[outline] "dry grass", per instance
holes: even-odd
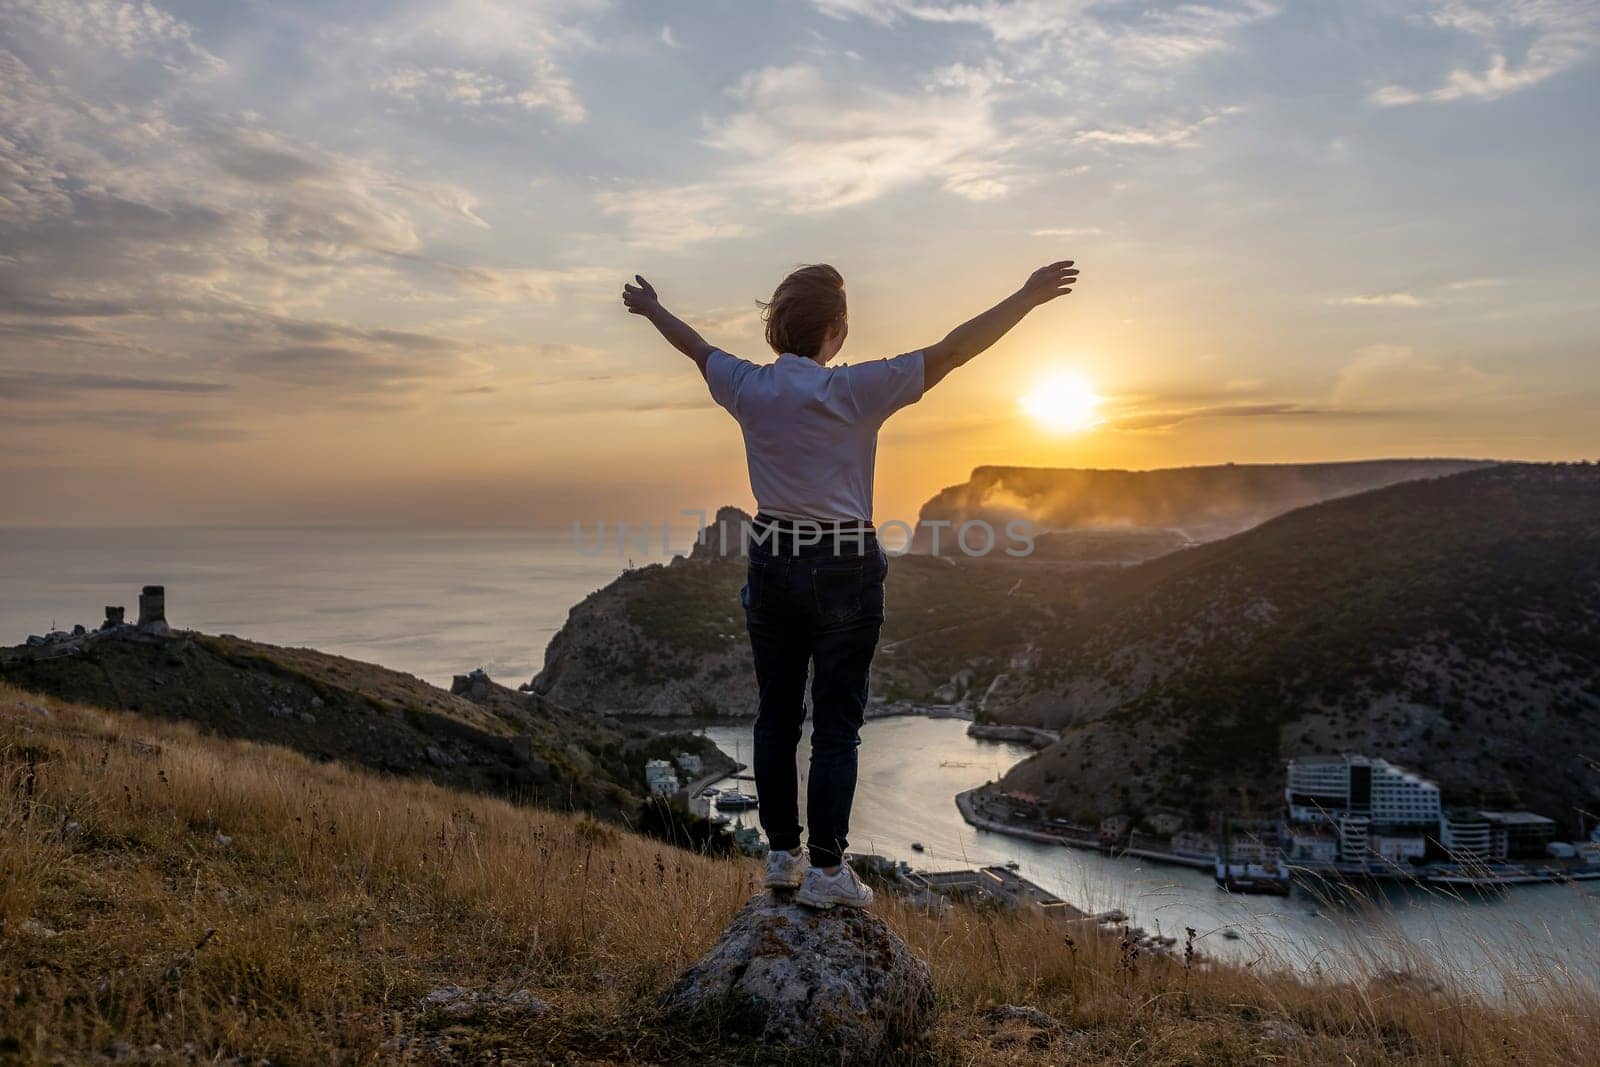
[[[91,1062],[119,1042],[155,1062],[430,1062],[451,1050],[460,1062],[755,1062],[761,1051],[674,1029],[654,1011],[654,998],[678,970],[705,950],[756,885],[756,866],[680,853],[587,819],[314,763],[284,750],[199,737],[184,727],[65,705],[0,687],[0,1062]],[[1314,986],[1286,976],[1227,966],[1185,968],[1182,959],[1130,958],[1116,940],[1030,917],[956,910],[938,919],[887,902],[880,912],[934,967],[942,1009],[929,1045],[906,1058],[939,1063],[1572,1063],[1593,1061],[1600,1037],[1596,998],[1550,974],[1525,987],[1520,1003],[1497,1007],[1417,981],[1355,981]],[[419,996],[447,983],[502,991],[528,988],[553,1006],[549,1015],[451,1023],[418,1011]],[[1034,1005],[1066,1022],[1055,1036],[989,1018],[988,1008],[1004,1003]]]

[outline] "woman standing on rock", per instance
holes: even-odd
[[[759,688],[759,708],[754,730],[754,772],[769,849],[765,885],[798,889],[796,900],[815,907],[865,906],[873,896],[844,861],[870,667],[884,616],[884,584],[889,564],[872,527],[874,466],[878,429],[891,414],[918,400],[952,371],[992,346],[1034,308],[1071,291],[1079,273],[1068,260],[1039,268],[1018,291],[932,345],[894,358],[831,367],[849,332],[842,276],[830,265],[805,265],[784,278],[765,307],[766,340],[778,357],[772,363],[756,365],[715,348],[662,306],[653,287],[639,275],[621,294],[628,311],[646,317],[669,343],[696,363],[717,403],[734,416],[743,432],[751,484],[758,506],[750,536],[747,583],[742,592]],[[796,755],[801,733],[808,666],[812,675],[813,732],[807,802],[808,850],[801,851]]]

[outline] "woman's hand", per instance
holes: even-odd
[[[1038,269],[1028,279],[1021,291],[1036,307],[1071,292],[1078,279],[1079,272],[1070,260],[1053,263]]]
[[[637,286],[625,284],[622,295],[623,301],[629,312],[649,317],[661,308],[655,289],[642,276],[635,274]]]

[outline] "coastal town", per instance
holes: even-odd
[[[1117,813],[1090,826],[1050,815],[1037,795],[1015,791],[969,790],[956,798],[964,819],[977,828],[1043,842],[1215,871],[1219,886],[1235,891],[1287,893],[1295,876],[1351,881],[1392,880],[1440,886],[1487,887],[1600,879],[1600,825],[1576,841],[1561,838],[1556,820],[1532,811],[1479,809],[1444,805],[1437,783],[1379,757],[1347,755],[1297,757],[1286,762],[1283,811],[1276,818],[1246,818],[1227,813],[1217,816],[1215,833],[1185,829],[1180,815],[1160,813],[1137,820]]]

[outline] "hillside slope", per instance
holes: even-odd
[[[1282,759],[1304,753],[1355,751],[1390,758],[1438,780],[1449,799],[1529,806],[1573,827],[1577,809],[1596,810],[1600,781],[1588,762],[1600,755],[1600,467],[1588,465],[1510,465],[1410,483],[1300,509],[1240,535],[1133,567],[1099,589],[1094,608],[1040,636],[1038,668],[997,688],[986,709],[992,718],[1064,730],[1062,740],[1011,771],[1003,785],[1042,793],[1057,808],[1081,817],[1171,810],[1203,825],[1208,812],[1252,804],[1274,808],[1282,786]]]
[[[1198,542],[1227,536],[1298,507],[1407,480],[1448,475],[1486,465],[1482,461],[1449,459],[1395,459],[1351,462],[1292,464],[1233,464],[1143,471],[995,466],[977,467],[967,482],[944,489],[922,506],[916,543],[918,551],[927,551],[932,540],[928,522],[983,520],[1000,530],[1011,519],[1028,518],[1038,529],[1134,528],[1177,529]]]
[[[808,1050],[780,1053],[739,1036],[735,1012],[695,1029],[659,1006],[660,992],[711,944],[760,879],[756,861],[698,857],[588,819],[319,762],[276,747],[202,736],[190,726],[42,700],[0,684],[0,916],[0,1063],[39,1064],[695,1064],[815,1063]],[[1571,1064],[1600,1044],[1598,998],[1537,957],[1535,945],[1497,947],[1508,995],[1490,1006],[1413,956],[1341,970],[1330,959],[1315,984],[1255,962],[1250,968],[1130,953],[1114,937],[1029,914],[955,908],[940,916],[884,893],[873,908],[931,965],[941,1012],[925,1044],[896,1062],[934,1065],[1113,1064],[1187,1065],[1282,1064]]]
[[[631,814],[642,796],[644,748],[652,747],[648,735],[491,684],[479,684],[475,700],[443,690],[401,672],[308,649],[279,647],[233,637],[178,630],[159,636],[126,626],[55,644],[0,649],[0,679],[24,689],[91,704],[184,721],[222,736],[281,744],[323,760],[338,760],[390,773],[419,776],[459,788],[513,795],[545,804],[591,810],[611,815]]]

